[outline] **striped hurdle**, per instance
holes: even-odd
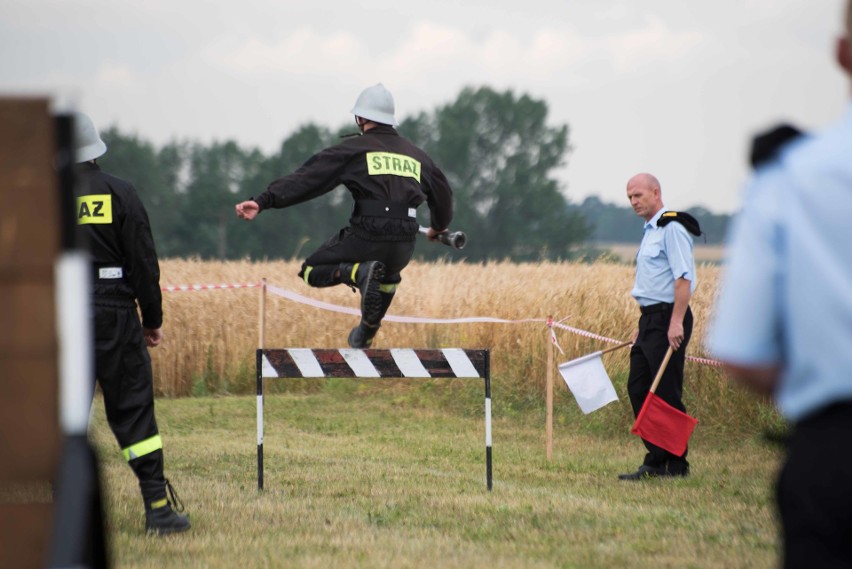
[[[492,491],[491,395],[490,368],[490,353],[488,349],[468,350],[455,348],[437,349],[288,349],[257,349],[256,354],[257,380],[257,453],[258,489],[263,490],[263,405],[264,401],[263,378],[483,378],[485,387],[485,429],[487,490]]]

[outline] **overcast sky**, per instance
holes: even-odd
[[[841,29],[842,0],[557,0],[305,1],[294,0],[221,2],[194,0],[5,0],[0,7],[0,94],[46,94],[89,113],[99,126],[115,125],[160,145],[172,139],[230,140],[271,153],[298,126],[311,121],[334,129],[352,119],[348,113],[361,89],[381,81],[394,93],[399,118],[452,102],[463,87],[484,85],[547,101],[551,125],[568,124],[574,150],[558,177],[572,202],[591,195],[626,206],[625,183],[632,174],[647,170],[661,179],[664,201],[671,210],[700,204],[716,212],[732,212],[739,207],[750,135],[783,119],[807,129],[820,129],[841,113],[849,99],[849,84],[833,62],[834,41]]]

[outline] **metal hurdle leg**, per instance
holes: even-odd
[[[263,490],[263,415],[264,411],[263,406],[263,391],[262,362],[263,352],[259,349],[256,353],[256,371],[257,393],[257,472],[258,490]]]
[[[485,400],[485,432],[486,454],[486,467],[487,487],[488,491],[492,491],[493,484],[492,481],[492,447],[491,424],[491,392],[490,369],[490,353],[487,349],[484,353],[484,370]]]

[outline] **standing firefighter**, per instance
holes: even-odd
[[[634,335],[630,356],[630,368],[627,387],[634,414],[638,416],[668,349],[674,350],[670,362],[662,375],[656,395],[671,406],[682,412],[687,411],[682,401],[684,378],[685,352],[692,334],[693,315],[688,303],[696,285],[696,274],[691,233],[697,235],[701,234],[698,222],[688,214],[680,212],[667,212],[664,208],[660,183],[652,174],[641,173],[631,177],[627,185],[627,196],[636,214],[644,220],[642,240],[636,258],[636,272],[632,294],[641,309],[638,328]],[[643,438],[647,452],[641,465],[635,472],[618,475],[620,480],[639,481],[657,477],[685,477],[689,475],[688,449],[678,456]]]
[[[164,475],[162,442],[155,419],[151,362],[147,347],[157,347],[162,341],[162,312],[158,262],[147,214],[133,186],[129,183],[100,171],[96,161],[107,149],[90,118],[79,112],[75,116],[76,172],[78,177],[77,222],[87,241],[93,264],[93,296],[95,327],[95,371],[103,393],[107,420],[130,466],[138,478],[146,512],[146,530],[163,535],[190,529],[189,518],[172,510],[173,503],[184,509]],[[137,300],[142,317],[141,325],[137,311]]]
[[[370,346],[390,305],[401,278],[400,273],[411,260],[419,227],[416,218],[416,208],[426,200],[431,214],[431,221],[427,236],[431,241],[446,231],[452,217],[452,192],[445,176],[425,152],[397,133],[393,96],[381,83],[365,89],[359,96],[352,111],[362,136],[351,137],[314,155],[293,173],[273,181],[260,196],[236,205],[236,215],[242,219],[253,220],[263,209],[288,207],[320,196],[344,184],[355,200],[349,227],[342,229],[305,260],[299,274],[310,287],[326,287],[343,284],[360,289],[362,321],[349,333],[348,342],[352,348],[365,348]]]

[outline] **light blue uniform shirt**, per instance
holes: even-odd
[[[642,307],[654,304],[674,302],[674,284],[676,279],[683,278],[690,281],[690,291],[694,292],[696,281],[696,273],[694,261],[692,237],[680,223],[672,221],[663,227],[657,227],[657,222],[665,211],[664,206],[650,220],[645,223],[643,237],[636,258],[636,274],[632,295]]]
[[[729,239],[728,260],[708,340],[710,351],[724,361],[744,366],[781,366],[782,372],[775,396],[780,412],[794,422],[836,401],[852,401],[852,105],[839,122],[821,134],[795,143],[785,150],[778,161],[759,170],[747,190],[743,210],[734,222]]]

